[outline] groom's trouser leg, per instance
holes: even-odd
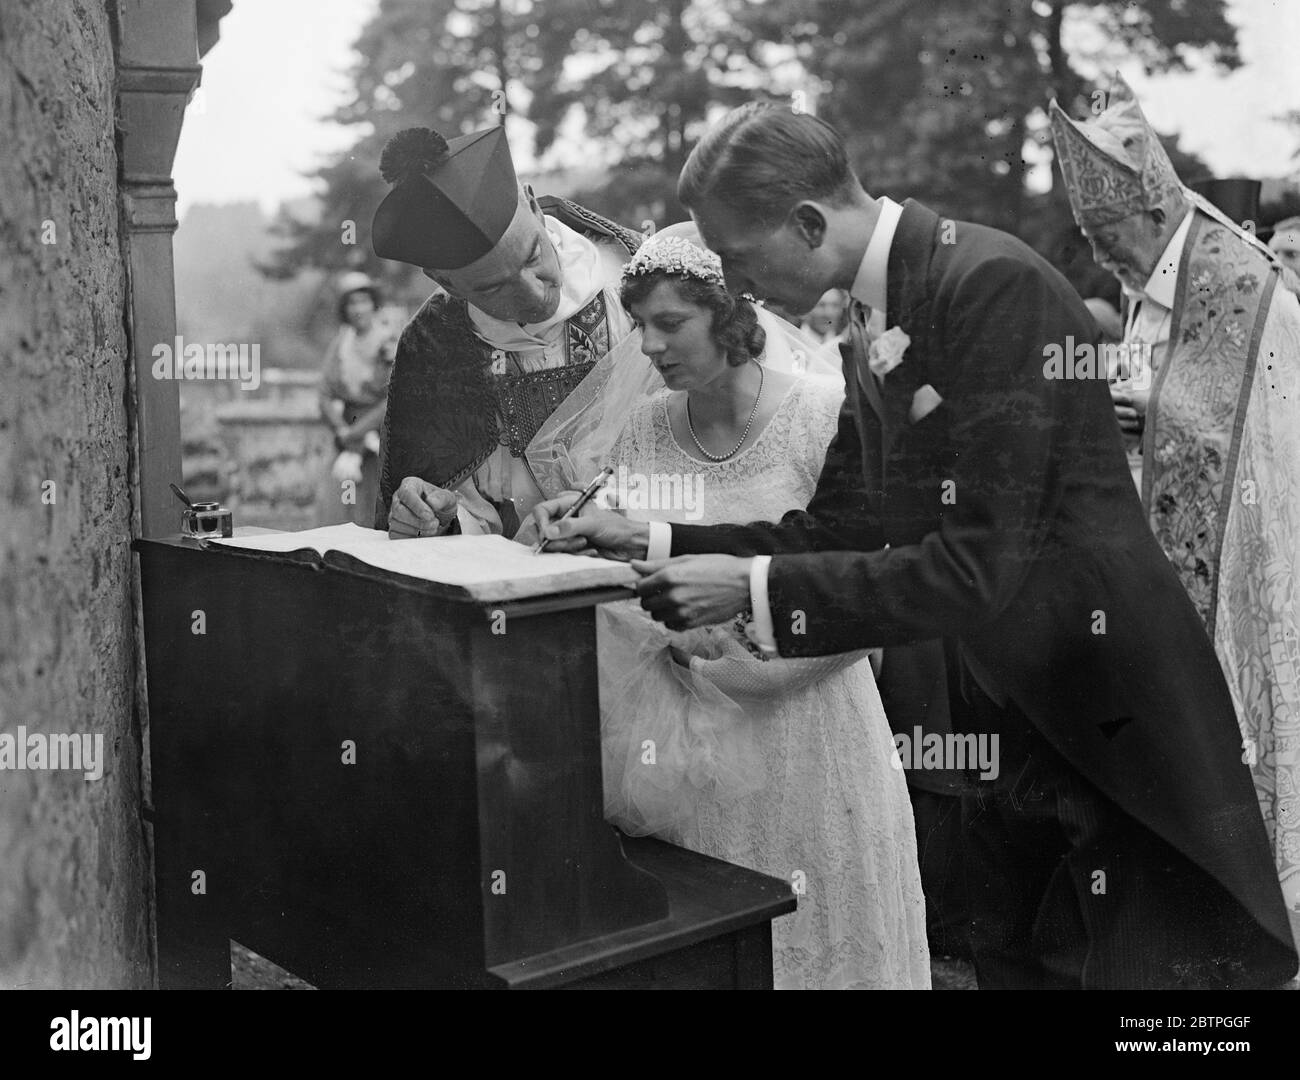
[[[978,703],[979,730],[999,731],[1003,784],[979,786],[962,804],[967,833],[967,875],[972,907],[972,947],[981,988],[1186,988],[1254,985],[1251,972],[1268,968],[1254,956],[1264,942],[1247,913],[1203,871],[1105,797],[1056,753],[1013,706],[1003,711],[985,698]]]
[[[920,753],[913,754],[907,766],[907,782],[915,826],[921,881],[926,903],[928,939],[932,957],[955,956],[969,958],[968,930],[969,918],[963,867],[960,794],[965,786],[964,772],[958,768],[928,767]],[[962,707],[957,653],[950,642],[936,640],[886,648],[877,682],[891,730],[916,745],[918,728],[924,739],[945,739],[954,729],[954,711]]]
[[[1078,987],[1078,977],[1056,965],[1050,971],[1043,963],[1036,932],[1046,896],[1069,847],[1054,810],[1054,800],[1024,759],[1002,753],[1003,768],[1014,767],[1015,785],[999,789],[984,783],[961,797],[966,885],[971,915],[969,939],[980,989],[1037,989]],[[1058,938],[1067,938],[1071,929],[1068,908],[1058,911],[1054,925]],[[1082,943],[1087,934],[1076,912],[1074,935]]]
[[[927,907],[927,935],[932,957],[954,956],[967,959],[971,956],[968,940],[970,916],[966,897],[961,805],[960,795],[939,794],[913,785],[909,775],[909,791],[917,840],[921,879]]]
[[[967,828],[967,871],[973,911],[972,944],[981,988],[1031,988],[1152,987],[1170,982],[1159,974],[1170,943],[1159,898],[1178,888],[1180,880],[1166,856],[1176,855],[1092,787],[1034,731],[1024,716],[1011,707],[981,726],[1000,735],[1000,765],[1005,784],[980,784],[964,805]]]
[[[1101,793],[1043,742],[1038,752],[1052,774],[1057,814],[1069,843],[1069,851],[1046,891],[1035,934],[1046,969],[1076,970],[1073,934],[1080,918],[1086,927],[1086,953],[1080,974],[1083,989],[1135,988],[1148,989],[1225,989],[1275,985],[1287,977],[1276,964],[1277,947],[1255,922],[1252,916],[1211,876]]]

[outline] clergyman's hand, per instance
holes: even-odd
[[[579,492],[566,492],[555,498],[538,503],[532,513],[539,537],[549,540],[545,551],[591,555],[624,562],[645,557],[649,538],[648,524],[629,521],[622,513],[599,507],[593,499],[576,516],[562,521],[558,520],[578,500]]]
[[[636,588],[643,608],[670,630],[683,630],[722,623],[750,606],[750,577],[751,559],[728,555],[711,554],[684,556],[654,563],[632,561],[632,568],[643,575]]]
[[[394,539],[437,536],[445,531],[457,517],[457,498],[453,492],[435,486],[417,477],[405,477],[393,496],[389,519],[389,538]]]
[[[1117,418],[1122,431],[1131,435],[1141,435],[1143,431],[1150,390],[1130,388],[1111,385],[1111,393]]]

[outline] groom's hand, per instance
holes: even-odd
[[[598,506],[591,500],[576,516],[563,521],[559,520],[579,497],[579,492],[566,492],[556,498],[539,503],[531,513],[539,537],[549,540],[545,551],[594,555],[625,562],[646,556],[650,530],[645,523],[630,522],[624,515]]]
[[[643,608],[670,630],[682,630],[724,622],[750,606],[750,577],[751,559],[727,555],[712,554],[685,556],[654,563],[633,560],[632,567],[643,576],[636,586]]]

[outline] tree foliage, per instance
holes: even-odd
[[[1049,246],[1068,218],[1060,192],[1035,197],[1025,182],[1030,165],[1051,160],[1045,106],[1055,96],[1075,116],[1088,110],[1092,92],[1119,60],[1137,58],[1153,73],[1187,68],[1195,58],[1227,70],[1239,65],[1234,29],[1225,16],[1225,0],[1106,0],[1094,3],[1036,0],[973,3],[969,0],[829,0],[663,0],[384,0],[357,42],[352,96],[334,118],[357,129],[356,145],[319,171],[323,192],[320,221],[281,219],[278,229],[286,244],[266,270],[288,276],[305,267],[358,267],[393,275],[369,250],[369,222],[386,189],[376,172],[380,150],[391,134],[406,126],[433,126],[449,136],[517,116],[533,124],[534,153],[541,156],[573,137],[568,128],[579,122],[592,161],[609,165],[605,182],[577,196],[594,208],[631,224],[678,219],[674,182],[686,155],[714,112],[752,97],[800,95],[844,134],[855,166],[871,192],[913,196],[957,217],[993,224]],[[340,242],[347,221],[356,223],[355,245]],[[1175,164],[1205,172],[1175,149]]]
[[[1095,84],[1087,73],[1107,73],[1124,57],[1139,56],[1150,72],[1183,69],[1196,54],[1227,70],[1238,65],[1234,29],[1225,19],[1222,0],[1189,5],[1181,0],[1109,0],[1103,3],[1071,3],[1066,0],[977,4],[962,0],[892,0],[867,6],[850,0],[774,0],[750,9],[758,35],[781,33],[822,91],[820,114],[845,134],[853,162],[870,190],[919,197],[954,215],[1019,232],[1026,210],[1026,143],[1050,150],[1045,107],[1055,96],[1073,116],[1086,113]],[[1066,23],[1091,27],[1096,45],[1065,53]]]

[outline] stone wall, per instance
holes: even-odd
[[[121,246],[114,122],[115,67],[109,18],[103,0],[5,0],[0,6],[0,115],[4,145],[0,158],[0,496],[0,736],[86,733],[103,735],[103,777],[93,781],[74,771],[0,771],[0,987],[144,987],[151,981],[148,859],[141,816],[141,747],[134,688],[130,473],[124,262]]]
[[[181,385],[182,466],[185,492],[193,499],[216,499],[233,511],[235,524],[298,530],[355,519],[350,507],[341,506],[339,484],[329,477],[335,454],[330,431],[319,417],[316,372],[264,367],[259,388],[248,392],[227,381],[186,382]],[[365,511],[364,525],[371,525],[373,497]]]

